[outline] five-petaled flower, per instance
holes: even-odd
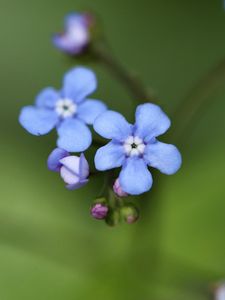
[[[82,53],[86,49],[89,44],[91,40],[91,29],[94,24],[94,18],[91,14],[87,13],[71,13],[65,17],[65,29],[63,33],[58,33],[53,36],[53,42],[56,47],[62,51],[70,55],[77,55]]]
[[[57,143],[58,147],[71,152],[81,152],[85,150],[90,146],[92,139],[91,133],[86,124],[92,125],[97,116],[106,110],[106,105],[99,100],[88,99],[87,96],[94,92],[97,86],[97,82],[95,74],[89,69],[82,67],[77,67],[65,74],[62,89],[58,91],[50,87],[40,92],[36,99],[35,106],[27,106],[22,109],[19,119],[22,126],[29,132],[34,135],[45,135],[55,127],[56,127],[59,137]]]
[[[174,173],[181,167],[181,156],[177,148],[173,145],[160,142],[155,138],[167,131],[170,126],[170,120],[159,106],[148,103],[137,106],[136,115],[136,121],[134,125],[129,124],[121,114],[113,111],[108,111],[103,113],[94,121],[94,130],[103,137],[109,139],[113,139],[108,144],[98,149],[95,156],[95,165],[97,169],[102,171],[123,166],[119,176],[119,182],[123,191],[129,194],[134,195],[140,194],[150,190],[153,182],[151,174],[148,169],[148,166],[159,169],[161,172],[169,175]]]
[[[47,164],[49,169],[52,171],[59,172],[62,178],[66,184],[66,187],[71,190],[74,190],[83,187],[88,182],[89,170],[89,166],[84,154],[81,154],[80,157],[70,155],[66,150],[58,148],[55,148],[51,153],[48,158]]]

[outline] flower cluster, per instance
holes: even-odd
[[[95,73],[90,69],[83,67],[75,67],[67,72],[63,79],[63,84],[60,91],[48,86],[37,95],[34,105],[22,108],[19,118],[20,124],[30,133],[37,136],[47,134],[55,127],[58,135],[57,146],[48,157],[47,165],[50,170],[59,173],[69,190],[74,190],[82,187],[90,181],[90,175],[97,171],[108,171],[106,176],[109,177],[108,184],[103,190],[100,198],[95,201],[91,208],[91,215],[96,219],[100,220],[105,219],[109,225],[114,225],[121,221],[128,223],[133,223],[139,218],[139,213],[133,202],[126,203],[127,196],[139,195],[150,190],[153,183],[153,179],[148,167],[155,168],[168,175],[175,173],[181,167],[181,156],[177,148],[173,145],[160,142],[157,138],[166,132],[170,126],[170,120],[160,107],[151,103],[142,104],[137,107],[135,115],[135,125],[130,124],[120,113],[109,110],[102,100],[93,99],[88,97],[97,89],[97,81]],[[89,31],[92,21],[89,15],[72,14],[66,17],[66,31],[62,34],[55,35],[53,40],[55,45],[63,51],[75,55],[87,46],[90,41]],[[92,145],[92,135],[88,126],[92,125],[95,132],[104,138],[111,141],[103,145],[97,151],[94,158],[95,172],[89,172],[89,165],[83,153]],[[72,152],[81,152],[80,156],[69,154]],[[121,168],[120,172],[111,169]]]

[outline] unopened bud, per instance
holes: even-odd
[[[132,204],[127,204],[126,206],[122,207],[120,212],[122,217],[125,221],[126,223],[130,224],[134,223],[138,220],[139,216],[139,212],[137,208]]]
[[[123,191],[119,181],[119,178],[117,178],[114,183],[113,188],[114,193],[120,197],[127,197],[128,195],[127,193]]]
[[[87,50],[96,34],[96,19],[94,15],[90,13],[80,13],[77,12],[68,14],[65,18],[64,31],[59,33],[54,34],[52,39],[53,43],[57,48],[63,52],[73,56],[77,56],[86,53]]]
[[[59,172],[62,178],[66,184],[66,188],[70,190],[74,190],[82,187],[88,183],[89,169],[89,165],[83,153],[81,153],[80,157],[71,155],[65,150],[60,148],[55,148],[51,153],[48,158],[47,165],[48,163],[48,168],[52,171]]]
[[[100,220],[105,219],[108,213],[109,208],[103,203],[102,203],[98,202],[100,203],[96,203],[92,206],[91,210],[91,214],[93,218]]]

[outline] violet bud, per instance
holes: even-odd
[[[90,212],[91,212],[92,217],[99,220],[105,219],[107,215],[109,210],[108,206],[103,203],[95,203],[92,207]]]
[[[76,12],[68,14],[65,18],[64,25],[64,29],[62,33],[58,33],[54,35],[52,40],[54,45],[63,52],[73,56],[79,55],[83,54],[92,41],[93,35],[93,30],[96,26],[96,22],[94,14],[89,13],[80,13]]]

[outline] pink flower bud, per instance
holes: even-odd
[[[101,203],[96,203],[91,209],[91,213],[92,217],[99,220],[103,219],[107,216],[109,208],[108,210],[108,208],[105,204]]]
[[[127,193],[123,191],[121,185],[120,187],[119,179],[117,178],[114,183],[113,187],[114,193],[120,197],[127,197],[128,195]]]
[[[138,220],[139,216],[139,212],[137,208],[133,205],[135,204],[129,203],[131,204],[128,204],[121,208],[121,212],[120,210],[121,215],[125,221],[126,223],[130,224],[134,223]]]

